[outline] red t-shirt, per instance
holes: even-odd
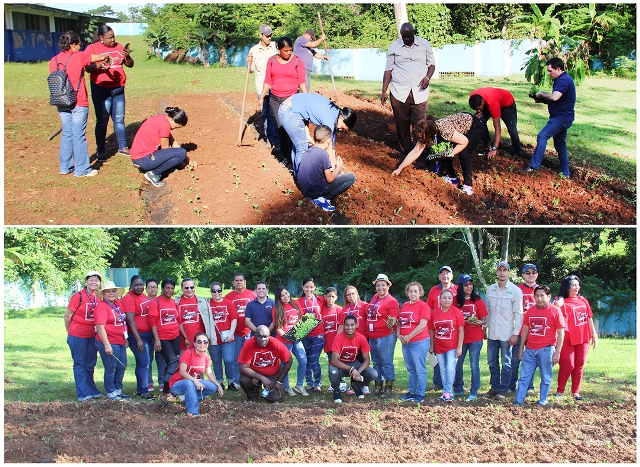
[[[514,104],[514,97],[509,91],[500,88],[486,87],[484,88],[480,88],[472,92],[470,96],[477,94],[481,96],[485,100],[487,109],[489,112],[492,118],[501,118],[501,108],[505,108]]]
[[[89,295],[86,288],[74,294],[73,294],[68,305],[68,309],[75,310],[69,325],[68,334],[75,337],[84,338],[90,338],[95,336],[95,330],[94,313],[97,306],[101,301],[95,294]],[[82,297],[80,300],[80,293]]]
[[[464,320],[461,310],[453,306],[446,312],[439,307],[431,311],[431,318],[428,324],[429,329],[434,331],[434,341],[432,344],[434,347],[434,352],[437,354],[445,353],[453,349],[456,349],[458,345],[459,331],[464,325]]]
[[[224,298],[230,300],[235,306],[237,314],[237,325],[235,335],[240,337],[244,337],[252,331],[247,327],[245,321],[245,312],[247,304],[252,300],[256,299],[257,295],[253,290],[246,289],[241,293],[239,293],[234,290],[228,293]]]
[[[298,306],[303,314],[308,313],[313,313],[317,319],[322,320],[321,310],[326,304],[324,297],[320,295],[313,295],[309,300],[304,295],[297,300]],[[319,323],[311,332],[309,335],[311,337],[323,334],[324,332],[324,327],[323,323]]]
[[[361,334],[356,331],[354,334],[353,338],[349,339],[344,332],[338,333],[335,337],[330,351],[338,354],[338,360],[347,364],[355,362],[359,351],[360,351],[364,354],[370,351],[370,346],[366,338]]]
[[[147,296],[143,293],[139,295],[134,294],[131,290],[121,298],[122,308],[125,313],[134,313],[134,322],[139,333],[146,332],[150,332],[150,326],[147,320],[149,300]]]
[[[443,289],[441,284],[434,286],[430,289],[428,294],[426,302],[430,309],[433,310],[436,308],[440,307],[440,303],[439,298],[441,293]],[[452,283],[448,290],[452,291],[454,298],[454,302],[457,295],[458,286]]]
[[[591,329],[589,325],[589,320],[593,315],[590,305],[584,297],[578,296],[564,299],[564,304],[562,311],[565,323],[565,341],[570,345],[577,345],[589,342],[592,336]]]
[[[557,329],[564,329],[564,320],[561,311],[555,306],[550,304],[543,308],[535,307],[529,309],[524,318],[524,325],[529,327],[529,330],[526,343],[526,347],[534,350],[538,350],[545,347],[556,344],[557,338]]]
[[[291,329],[299,320],[300,316],[297,309],[290,303],[282,305],[285,313],[285,322],[282,328],[283,332],[285,333]],[[285,339],[278,333],[276,331],[276,339],[281,342],[288,343],[293,343]],[[275,305],[272,309],[272,319],[273,323],[276,323],[276,309]]]
[[[94,311],[94,320],[96,325],[105,325],[105,329],[110,344],[124,345],[126,341],[125,338],[125,332],[127,332],[126,320],[126,316],[122,310],[122,306],[119,300],[117,300],[112,304],[103,300],[98,305]],[[95,338],[100,340],[99,336],[96,332]]]
[[[80,79],[84,67],[91,63],[91,57],[92,53],[89,50],[74,52],[70,50],[60,53],[50,60],[49,65],[49,71],[52,72],[56,70],[56,58],[58,63],[57,69],[64,70],[65,64],[69,61],[65,68],[70,82],[74,90],[78,91],[76,98],[76,106],[85,107],[89,106],[86,84],[84,76]],[[80,81],[80,87],[77,86]],[[73,53],[73,57],[69,58]]]
[[[409,335],[419,324],[422,319],[429,319],[431,315],[431,311],[426,302],[419,300],[416,303],[412,304],[408,301],[404,303],[399,314],[400,335]],[[416,342],[430,337],[428,326],[426,326],[422,331],[412,338],[410,342]]]
[[[526,283],[522,283],[517,285],[521,290],[523,294],[523,313],[526,314],[527,310],[532,307],[536,307],[534,292],[535,288],[538,286],[536,282],[533,287],[529,287]],[[522,330],[524,327],[524,323],[523,321],[519,335],[522,336]]]
[[[275,55],[267,61],[267,65],[265,79],[264,83],[271,86],[270,92],[276,96],[281,98],[291,96],[297,93],[299,87],[302,83],[306,83],[306,74],[304,66],[301,60],[293,54],[287,64],[280,64]]]
[[[136,160],[147,156],[153,153],[159,149],[161,138],[169,138],[171,134],[171,126],[166,114],[159,114],[146,119],[138,130],[134,138],[130,151],[132,159]]]
[[[363,301],[358,301],[355,305],[350,303],[345,305],[342,309],[342,314],[339,324],[344,325],[344,319],[349,315],[353,315],[357,320],[357,331],[366,337],[368,337],[367,324],[367,316],[366,312],[368,303]]]
[[[193,346],[195,335],[200,332],[205,332],[205,327],[197,306],[197,297],[188,298],[181,296],[179,300],[178,307],[179,321],[183,326],[185,333],[191,344]],[[180,342],[180,349],[183,350],[187,349],[184,339],[181,335]]]
[[[159,340],[174,340],[179,334],[179,315],[177,306],[172,298],[167,300],[163,296],[159,296],[150,302],[148,313],[148,319],[151,327],[156,326]]]
[[[465,301],[465,303],[462,307],[461,310],[464,320],[467,321],[472,314],[479,320],[480,320],[488,315],[488,311],[484,302],[481,298],[477,298],[475,302],[470,299]],[[484,332],[482,326],[475,326],[469,323],[465,323],[464,336],[463,344],[467,344],[479,341],[484,339]]]
[[[211,363],[210,359],[206,352],[203,352],[202,355],[198,355],[194,349],[190,349],[183,353],[180,358],[180,363],[187,363],[187,373],[191,376],[197,379],[210,367]],[[179,368],[172,376],[169,382],[169,389],[178,381],[185,379],[180,373]]]
[[[88,51],[93,54],[99,54],[108,53],[111,59],[111,63],[108,69],[90,73],[90,80],[101,87],[110,88],[115,88],[126,85],[126,76],[123,65],[125,59],[124,52],[124,47],[117,42],[114,47],[107,47],[98,41],[86,47]]]
[[[371,339],[375,339],[387,336],[393,332],[387,325],[387,321],[388,317],[398,318],[399,312],[399,304],[395,298],[388,292],[382,299],[376,293],[373,297],[371,301],[367,306],[367,337]]]
[[[341,323],[340,321],[342,314],[342,307],[335,305],[329,309],[325,303],[321,310],[322,319],[324,328],[325,341],[324,348],[325,353],[330,352],[333,341],[337,333],[338,327]]]
[[[213,317],[217,339],[217,343],[221,344],[222,342],[220,333],[224,331],[229,331],[233,320],[238,320],[238,315],[234,304],[229,300],[223,298],[221,302],[216,302],[212,299],[209,299],[209,307]],[[228,342],[231,342],[235,340],[234,336],[228,336]]]
[[[276,339],[270,338],[268,344],[263,348],[259,347],[255,338],[247,339],[241,350],[238,359],[238,363],[248,364],[253,370],[264,376],[271,376],[277,374],[279,370],[281,362],[287,362],[290,358],[290,352],[281,342]]]

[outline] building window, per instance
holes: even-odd
[[[47,16],[37,15],[26,13],[12,12],[14,30],[44,31],[50,32],[49,18]]]
[[[76,31],[75,21],[68,18],[64,18],[54,17],[55,25],[55,31],[58,32]]]

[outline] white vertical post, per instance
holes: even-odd
[[[506,77],[510,75],[511,65],[511,41],[509,40],[504,40],[503,38],[504,43],[505,55],[504,76]]]
[[[476,43],[474,46],[474,76],[477,76],[476,77],[481,75],[481,66],[482,60],[481,43]]]

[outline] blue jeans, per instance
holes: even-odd
[[[327,187],[319,196],[330,200],[342,193],[352,186],[356,180],[355,174],[351,173],[340,173],[333,182],[329,183]]]
[[[261,110],[261,115],[265,134],[268,140],[272,146],[280,146],[280,138],[277,123],[272,110],[270,103],[270,94],[269,92],[263,101],[263,106]]]
[[[320,387],[322,382],[321,367],[319,359],[321,353],[324,347],[325,339],[324,335],[318,335],[316,336],[307,336],[301,341],[304,347],[307,359],[306,373],[305,374],[307,385],[311,387]]]
[[[349,372],[345,370],[337,368],[329,364],[329,378],[331,387],[334,391],[338,391],[342,378],[349,376]],[[369,366],[362,372],[363,380],[362,385],[366,386],[377,377],[377,371]],[[346,364],[357,369],[359,368],[361,364],[359,361],[354,361],[356,362]]]
[[[82,401],[103,395],[98,389],[94,381],[94,371],[97,361],[97,354],[95,342],[95,337],[84,338],[68,335],[67,342],[70,349],[73,362],[73,370],[76,389],[78,400]]]
[[[536,368],[539,368],[541,378],[539,403],[546,404],[551,382],[553,366],[552,359],[555,350],[555,346],[549,346],[536,350],[532,350],[526,347],[523,353],[521,368],[521,376],[518,382],[516,395],[514,403],[518,404],[522,404],[526,396],[529,380],[530,382]]]
[[[221,384],[224,380],[223,373],[223,361],[224,363],[224,371],[228,383],[237,382],[234,378],[234,361],[235,339],[234,341],[225,343],[220,343],[216,345],[209,345],[209,353],[211,357],[213,365],[213,369],[215,377]]]
[[[95,346],[100,354],[104,368],[104,387],[108,398],[113,398],[119,394],[122,394],[123,380],[127,363],[126,345],[111,344],[113,355],[107,355],[105,351],[105,346],[99,339],[95,339]],[[119,363],[116,358],[120,360]]]
[[[455,377],[456,367],[457,363],[456,350],[455,348],[444,353],[436,354],[436,356],[440,370],[443,383],[444,393],[452,393],[452,389]]]
[[[181,148],[169,148],[165,149],[162,149],[139,159],[131,159],[134,165],[144,172],[151,172],[156,175],[160,175],[170,170],[185,160],[187,153],[185,149]]]
[[[492,390],[507,393],[511,377],[511,371],[512,347],[507,341],[503,341],[488,339],[488,345],[487,352],[488,364],[490,371],[490,384]],[[499,361],[499,352],[502,363],[501,368]]]
[[[194,415],[199,415],[199,401],[211,394],[217,392],[217,385],[206,379],[198,380],[205,388],[201,391],[196,390],[194,381],[183,379],[174,383],[171,389],[172,394],[177,395],[185,395],[185,402],[187,413]]]
[[[139,334],[144,344],[143,352],[139,352],[138,349],[135,337],[133,335],[129,335],[128,339],[129,343],[129,347],[134,356],[136,363],[135,373],[136,377],[136,395],[144,394],[148,393],[148,384],[150,363],[149,356],[149,348],[153,348],[154,339],[152,332],[143,332]]]
[[[97,85],[91,81],[91,91],[96,117],[95,136],[97,148],[97,153],[105,153],[105,142],[108,123],[110,116],[113,122],[114,129],[118,143],[118,150],[127,147],[125,126],[124,122],[125,110],[125,95],[123,86],[116,88],[108,88]]]
[[[368,340],[371,348],[371,361],[378,374],[374,381],[379,382],[384,380],[395,381],[394,359],[394,355],[396,340],[396,334],[392,333],[387,336],[379,338],[372,338]]]
[[[292,142],[291,157],[293,163],[294,173],[295,178],[303,155],[309,147],[309,143],[307,138],[305,129],[306,125],[301,115],[295,112],[286,104],[282,103],[277,114],[281,125],[289,136]]]
[[[470,357],[471,377],[471,385],[470,394],[477,396],[478,391],[480,387],[480,374],[479,363],[480,353],[483,346],[483,339],[467,344],[463,344],[461,356],[457,359],[456,371],[453,388],[455,393],[461,393],[464,391],[463,374],[463,369],[465,357],[468,351]]]
[[[402,350],[403,356],[408,373],[408,392],[415,394],[417,396],[425,396],[427,381],[427,373],[426,362],[427,354],[430,344],[430,338],[426,338],[418,341],[413,341],[408,344],[402,344]]]
[[[516,384],[519,378],[519,370],[520,364],[519,353],[519,349],[521,341],[521,335],[519,335],[517,343],[513,347],[511,365],[512,369],[511,373],[511,377],[509,387],[509,391],[516,391]],[[528,389],[534,390],[534,384],[533,382],[535,374],[533,374],[529,383]]]
[[[302,341],[294,344],[292,343],[283,343],[288,350],[292,352],[295,357],[297,361],[297,379],[296,386],[303,387],[307,366],[307,357]],[[287,374],[283,382],[285,389],[290,389],[290,385]]]
[[[88,115],[88,107],[76,106],[72,108],[66,107],[58,107],[58,111],[62,126],[59,157],[60,169],[60,174],[68,174],[75,168],[75,176],[82,176],[91,171],[90,162],[86,137],[86,130]]]
[[[158,380],[158,387],[162,388],[164,384],[164,374],[166,367],[166,363],[159,352],[155,353],[152,345],[150,348],[150,353],[151,357],[149,371],[149,385],[153,385],[152,370],[152,363],[153,359],[155,357]]]
[[[573,125],[557,118],[551,117],[546,125],[537,135],[537,144],[531,159],[530,167],[534,169],[539,169],[543,159],[548,139],[553,137],[554,147],[558,154],[560,166],[560,173],[564,174],[567,178],[570,176],[568,152],[566,145],[567,130]]]
[[[443,386],[439,363],[438,365],[437,363],[436,365],[433,369],[433,375],[432,379],[433,383],[435,389],[442,388]]]
[[[238,362],[238,358],[241,350],[245,342],[250,338],[252,333],[248,333],[245,337],[238,336],[236,333],[234,343],[234,355],[232,369],[233,367],[233,381],[238,382],[239,384],[240,378],[240,374]]]

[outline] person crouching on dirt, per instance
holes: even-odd
[[[187,114],[182,110],[176,107],[167,107],[165,111],[166,115],[160,114],[146,119],[135,135],[131,150],[131,159],[133,164],[143,172],[146,179],[156,187],[161,187],[165,185],[161,180],[162,174],[183,163],[187,159],[186,149],[180,147],[171,134],[171,130],[183,127],[187,124],[188,120]]]
[[[187,416],[192,417],[199,417],[199,401],[205,397],[216,392],[222,397],[224,393],[222,385],[217,380],[211,370],[211,358],[207,355],[207,351],[209,344],[209,340],[206,334],[202,332],[199,332],[194,335],[193,347],[184,352],[180,358],[179,369],[174,373],[169,382],[169,386],[172,393],[177,396],[184,396]],[[208,379],[199,379],[204,372]]]
[[[414,148],[392,174],[399,175],[404,168],[415,162],[422,153],[426,146],[432,146],[441,142],[449,142],[455,144],[449,156],[440,158],[439,161],[440,167],[445,174],[443,178],[446,182],[458,187],[470,196],[473,192],[472,187],[472,154],[482,137],[485,126],[478,117],[469,113],[462,112],[441,119],[437,119],[431,115],[427,115],[426,119],[418,123],[415,130],[417,142]],[[463,173],[463,183],[462,186],[453,166],[453,158],[458,153]]]
[[[355,183],[357,177],[352,173],[342,173],[343,163],[341,158],[335,154],[335,150],[331,147],[332,137],[331,129],[325,125],[319,125],[314,132],[314,145],[306,150],[299,165],[297,176],[298,184],[303,194],[319,207],[326,211],[334,211],[336,207],[331,204],[331,199],[345,191]]]
[[[293,146],[291,151],[294,173],[296,179],[300,163],[305,152],[314,143],[308,128],[309,121],[315,125],[325,125],[329,127],[332,133],[331,147],[335,148],[335,141],[338,130],[349,130],[353,128],[357,119],[356,111],[348,107],[340,108],[333,102],[320,94],[298,93],[286,99],[280,106],[278,112],[279,121],[291,139]]]
[[[261,325],[256,328],[254,336],[243,345],[238,359],[240,375],[240,384],[250,402],[257,402],[260,391],[264,385],[263,395],[271,402],[277,402],[282,401],[284,393],[284,386],[283,381],[290,369],[292,364],[291,354],[284,344],[270,337],[270,332],[267,326]]]

